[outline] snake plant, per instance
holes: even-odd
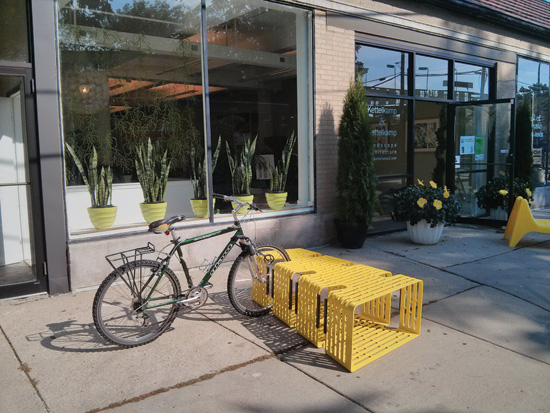
[[[98,158],[96,149],[93,145],[93,151],[88,164],[85,168],[74,150],[68,143],[65,144],[75,163],[86,185],[91,198],[91,206],[95,208],[103,206],[112,206],[112,187],[113,175],[110,166],[102,167],[98,175]]]
[[[206,181],[207,183],[206,158],[196,153],[195,147],[192,147],[190,156],[191,160],[192,171],[191,182],[193,187],[194,197],[193,199],[207,199],[206,191],[207,191]],[[218,143],[215,151],[212,156],[212,174],[215,170],[221,146],[221,137],[219,137]]]
[[[167,184],[171,161],[168,158],[168,149],[161,156],[161,150],[159,141],[152,145],[150,137],[146,147],[143,142],[136,147],[137,158],[135,161],[137,176],[141,186],[144,198],[144,203],[157,203],[164,202],[164,196]]]
[[[252,179],[252,160],[254,156],[257,138],[257,136],[251,143],[249,138],[245,142],[239,155],[238,151],[233,159],[229,145],[226,140],[226,148],[230,170],[232,178],[233,195],[250,195],[250,186]]]
[[[288,138],[282,153],[282,158],[271,172],[270,185],[270,192],[285,192],[286,185],[288,172],[292,153],[294,146],[296,142],[296,138],[294,130],[289,138]]]

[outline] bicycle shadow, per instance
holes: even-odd
[[[51,350],[66,352],[81,352],[85,353],[92,352],[105,352],[123,349],[121,347],[107,343],[98,333],[93,323],[85,324],[72,320],[63,322],[47,324],[46,327],[50,329],[25,336],[28,341],[39,341],[42,346]]]
[[[202,321],[214,321],[249,340],[267,348],[276,355],[284,354],[305,346],[311,346],[305,338],[298,334],[294,328],[290,328],[271,313],[260,317],[250,317],[242,315],[236,311],[230,302],[226,291],[213,293],[209,295],[209,301],[202,307],[197,312],[204,317]],[[178,315],[181,318],[192,318],[191,312]],[[195,321],[199,318],[193,318]]]

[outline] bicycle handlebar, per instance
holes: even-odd
[[[224,199],[222,200],[233,202],[238,205],[236,209],[233,211],[237,212],[241,207],[249,206],[248,207],[256,211],[262,212],[261,211],[261,210],[256,204],[252,203],[244,202],[237,199],[235,197],[221,194],[213,193],[213,197],[219,199]]]

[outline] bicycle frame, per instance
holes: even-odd
[[[183,257],[182,247],[194,243],[233,232],[235,232],[228,243],[217,258],[212,264],[197,286],[201,287],[205,287],[214,273],[219,267],[224,259],[239,241],[243,241],[247,239],[243,232],[240,223],[236,220],[234,225],[223,229],[180,241],[176,239],[173,231],[171,231],[174,245],[171,250],[161,262],[160,272],[151,276],[144,285],[140,294],[149,284],[154,276],[158,277],[147,297],[145,301],[147,303],[153,301],[163,299],[161,298],[152,298],[152,295],[156,289],[170,263],[172,257],[177,253],[178,257],[186,278],[189,289],[194,287],[188,268]],[[144,305],[142,309],[148,309],[176,303],[182,301],[182,297],[177,299],[152,305]]]

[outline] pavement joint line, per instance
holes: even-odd
[[[544,307],[538,304],[528,300],[522,297],[492,285],[487,284],[467,277],[463,275],[455,273],[447,269],[453,267],[460,265],[464,265],[481,261],[485,259],[496,257],[505,254],[512,252],[513,250],[508,252],[497,254],[493,256],[481,259],[463,263],[447,267],[442,268],[426,263],[409,258],[403,255],[398,254],[390,251],[383,251],[389,254],[404,258],[415,263],[426,266],[439,271],[444,272],[451,275],[459,277],[467,281],[477,284],[480,286],[488,287],[523,301],[527,303],[537,307],[543,310],[550,312],[550,309]]]
[[[460,277],[468,281],[479,284],[479,286],[482,286],[493,289],[500,292],[508,295],[515,298],[523,301],[529,304],[539,308],[550,313],[550,309],[528,300],[522,297],[505,290],[492,285],[487,284],[477,281],[468,278],[468,277],[458,274],[452,272],[447,270],[441,269],[442,271],[455,276]]]
[[[463,334],[503,349],[514,353],[527,358],[550,366],[550,363],[522,353],[518,351],[511,349],[502,345],[477,336],[473,334],[466,332],[427,317],[423,316],[422,318],[429,321],[442,326]]]
[[[446,299],[450,298],[469,291],[480,287],[483,285],[476,285],[455,293],[447,296],[445,297],[430,301],[422,305],[423,308],[432,304],[434,304]]]
[[[303,370],[296,366],[284,360],[279,360],[298,371],[312,379],[323,386],[323,387],[327,388],[342,397],[354,404],[360,407],[366,411],[370,413],[374,413],[374,412],[348,396],[335,388],[321,381],[312,375]]]
[[[307,347],[311,345],[306,339],[301,343],[299,343],[290,347],[276,351],[272,351],[271,355],[276,358],[280,361],[304,374],[320,384],[325,387],[351,402],[362,408],[369,413],[373,413],[373,412],[347,396],[336,389],[319,380],[313,376],[291,364],[283,360],[281,360],[279,356]],[[265,349],[258,344],[241,335],[227,327],[223,325],[216,320],[210,318],[206,315],[197,311],[201,315],[207,319],[217,324],[226,329],[234,334],[255,345],[265,351]],[[95,411],[92,411],[88,413],[95,413]]]
[[[540,241],[533,244],[516,247],[508,250],[504,252],[500,253],[490,256],[477,259],[468,262],[455,264],[445,267],[446,268],[451,268],[462,265],[474,263],[485,260],[490,259],[515,252],[515,251],[547,243],[548,241]]]
[[[90,410],[86,413],[96,413],[123,406],[132,403],[136,403],[153,396],[173,390],[182,388],[205,381],[209,380],[223,373],[234,371],[247,366],[253,364],[271,359],[277,359],[273,354],[267,354],[238,364],[225,367],[214,372],[205,374],[195,378],[169,386],[160,388],[153,391],[118,402],[115,402],[103,407]]]
[[[12,343],[4,330],[0,324],[0,330],[5,338],[19,364],[19,368],[25,375],[39,398],[43,404],[46,412],[51,413],[51,410],[37,387],[37,382],[35,379],[31,378],[29,373],[30,369],[27,364],[22,361],[15,349]]]

